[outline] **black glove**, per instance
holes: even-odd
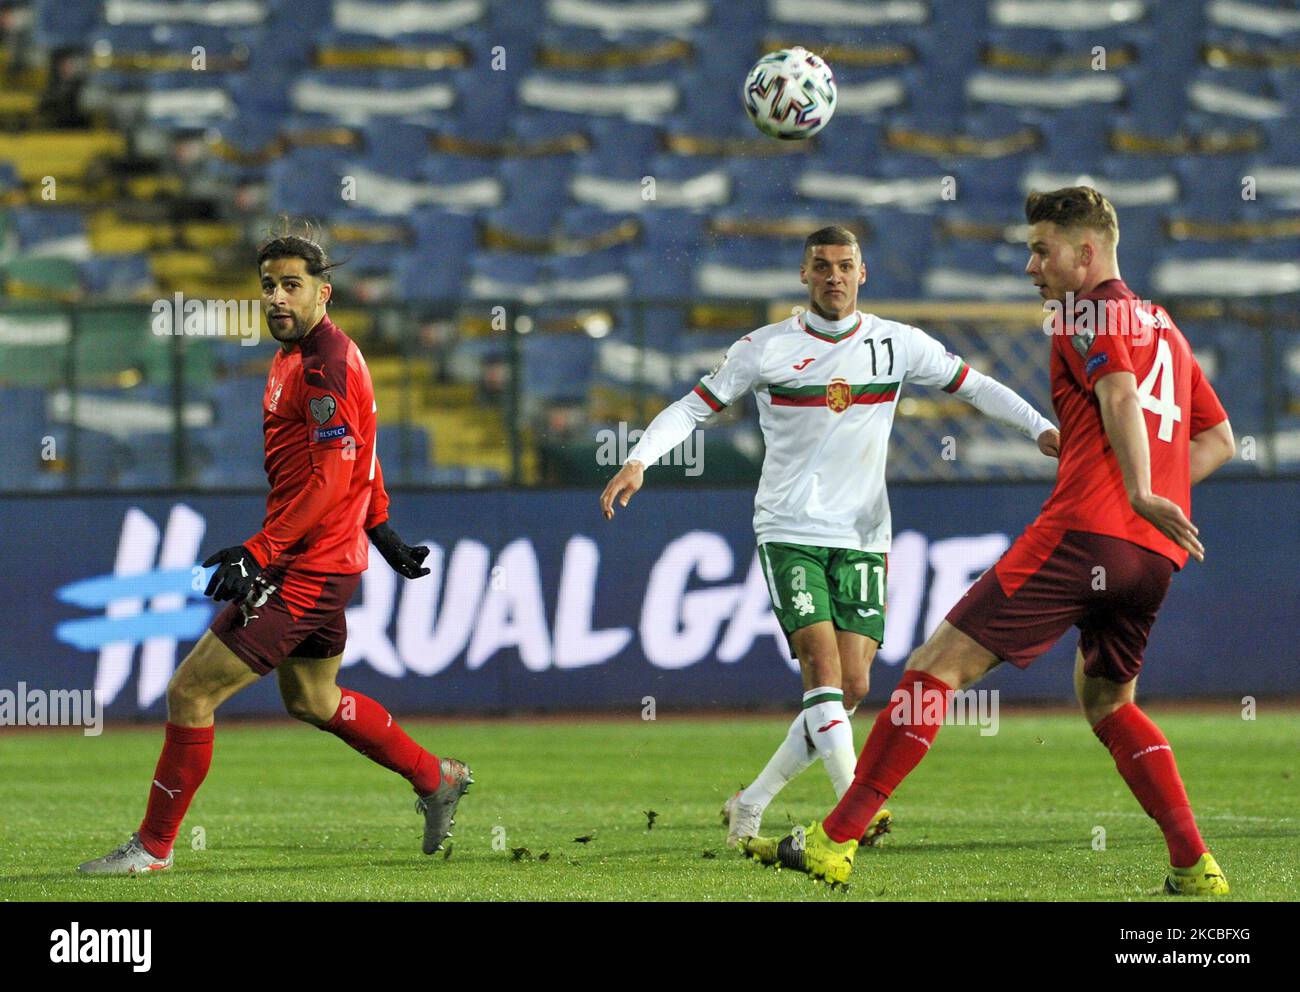
[[[421,565],[431,550],[426,546],[410,547],[404,543],[387,523],[382,523],[366,531],[371,540],[392,569],[409,580],[429,574],[431,570]]]
[[[252,587],[255,579],[264,571],[252,554],[242,545],[221,550],[203,562],[205,567],[217,565],[204,594],[218,601],[243,601]]]

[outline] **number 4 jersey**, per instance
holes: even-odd
[[[1076,299],[1073,319],[1060,321],[1053,334],[1050,361],[1053,405],[1059,419],[1062,441],[1057,483],[1032,527],[1055,531],[1076,530],[1122,538],[1168,557],[1181,569],[1189,554],[1131,510],[1118,462],[1106,437],[1094,388],[1098,379],[1113,372],[1130,372],[1135,376],[1148,434],[1153,492],[1174,502],[1190,517],[1190,438],[1227,419],[1227,414],[1194,357],[1185,338],[1163,308],[1140,300],[1117,278]]]
[[[973,369],[919,328],[856,312],[842,321],[828,322],[807,313],[758,329],[732,345],[722,363],[702,379],[692,392],[659,413],[628,457],[649,465],[686,438],[697,424],[753,391],[756,397],[766,450],[755,502],[754,524],[758,543],[785,543],[883,553],[890,549],[891,522],[885,484],[887,447],[901,388],[908,382],[942,388],[1033,439],[1052,427],[1032,406],[1003,385]]]

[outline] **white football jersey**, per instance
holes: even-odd
[[[968,366],[921,329],[859,312],[856,316],[834,324],[844,330],[824,332],[811,327],[802,314],[751,332],[731,346],[720,366],[699,381],[693,392],[716,412],[752,391],[756,394],[766,451],[755,501],[754,526],[758,543],[783,542],[884,553],[890,549],[892,530],[885,481],[887,448],[900,392],[904,383],[913,382],[956,392],[968,374]]]

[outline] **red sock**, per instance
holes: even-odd
[[[339,707],[331,718],[321,729],[333,733],[354,749],[379,764],[406,777],[419,795],[427,795],[437,788],[441,779],[439,759],[412,740],[393,720],[390,714],[377,702],[357,692],[342,688]]]
[[[192,728],[179,726],[168,722],[165,726],[165,739],[150,788],[147,810],[139,829],[141,843],[149,853],[158,858],[165,858],[172,849],[181,823],[195,794],[205,778],[210,766],[213,751],[214,727]]]
[[[891,793],[922,759],[935,739],[946,713],[951,686],[925,672],[912,670],[905,672],[891,698],[891,704],[878,715],[856,766],[854,780],[835,809],[824,821],[823,828],[830,838],[838,842],[861,838],[871,820]]]
[[[1173,867],[1192,866],[1207,849],[1198,831],[1186,792],[1178,772],[1172,749],[1158,727],[1133,703],[1127,703],[1092,727],[1095,734],[1110,751],[1120,773],[1147,814],[1156,820],[1165,836]]]

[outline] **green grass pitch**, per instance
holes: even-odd
[[[1166,860],[1164,844],[1079,716],[1022,709],[1003,713],[999,734],[981,738],[976,727],[945,727],[929,756],[890,801],[896,828],[880,849],[860,851],[851,887],[834,892],[793,872],[761,868],[725,849],[717,812],[724,798],[757,770],[784,734],[789,718],[720,716],[658,719],[403,721],[425,747],[470,761],[478,782],[462,802],[449,858],[419,854],[421,822],[408,785],[331,737],[301,725],[219,723],[213,767],[182,828],[173,871],[145,878],[79,878],[73,867],[118,845],[140,820],[162,728],[109,726],[98,739],[67,731],[0,734],[0,897],[9,900],[1133,900],[1156,898]],[[1263,706],[1254,722],[1230,708],[1196,712],[1150,707],[1173,744],[1203,833],[1230,879],[1233,899],[1287,900],[1300,890],[1300,794],[1296,777],[1300,713]],[[821,815],[832,806],[830,784],[818,763],[791,784],[769,809],[763,826],[769,834]],[[855,721],[858,746],[871,725],[865,712]],[[1093,849],[1098,827],[1104,829],[1104,850]]]

